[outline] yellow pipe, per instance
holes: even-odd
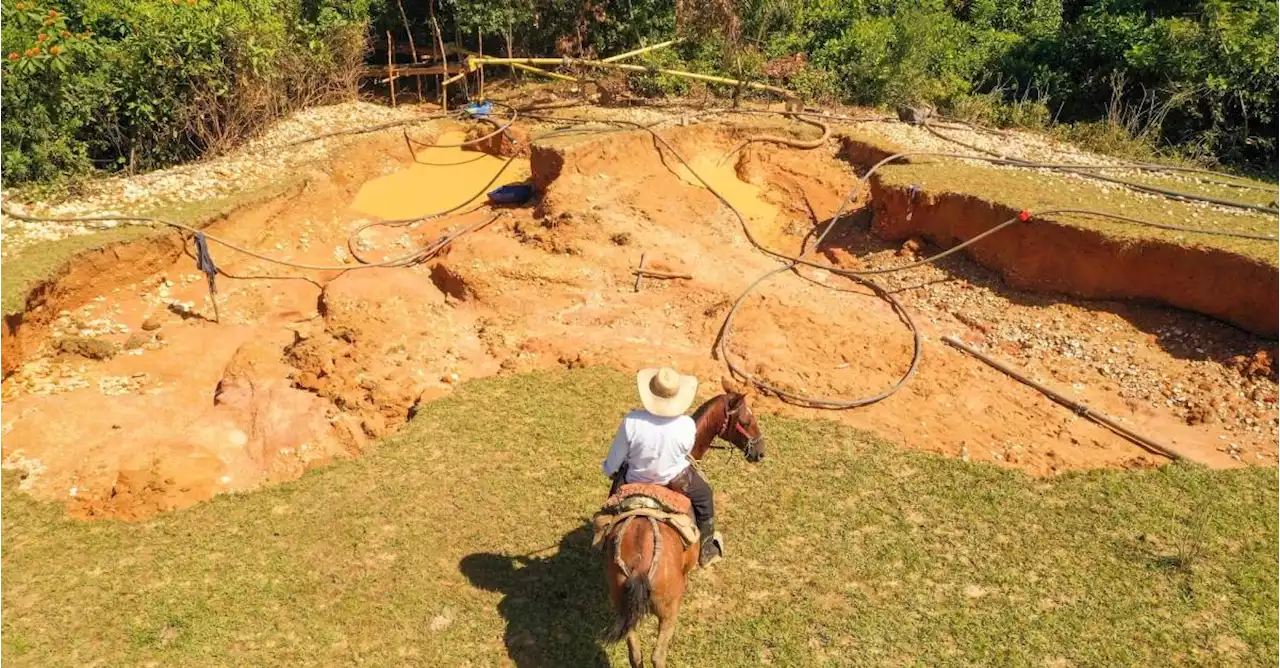
[[[789,100],[796,98],[796,94],[788,90],[754,82],[745,83],[734,79],[674,70],[621,63],[567,58],[521,58],[471,57],[467,59],[468,68],[473,70],[478,67],[486,65],[525,65],[529,66],[548,65],[597,67],[619,69],[629,71],[657,73],[737,87],[738,86],[775,93]]]
[[[601,62],[610,63],[626,59],[636,55],[667,47],[678,43],[681,39],[672,40],[660,43],[602,59]]]
[[[518,63],[511,63],[509,64],[519,69],[547,77],[578,84],[578,80],[571,77],[552,72],[538,68],[525,65]]]

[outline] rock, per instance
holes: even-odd
[[[843,248],[833,247],[829,247],[822,250],[823,255],[834,265],[841,268],[856,269],[862,266],[861,261],[851,253]]]
[[[897,114],[900,121],[914,125],[918,125],[923,123],[932,116],[932,109],[927,105],[912,106],[908,105],[902,105],[897,108]]]
[[[627,232],[619,232],[610,236],[610,241],[616,245],[621,246],[626,246],[632,244],[632,235]]]
[[[920,255],[920,251],[924,248],[925,242],[921,239],[917,237],[913,237],[905,241],[897,253],[899,257],[916,257]]]
[[[377,438],[387,433],[388,429],[385,418],[379,413],[371,412],[364,417],[361,423],[362,428],[367,435],[372,438]]]
[[[512,157],[529,154],[531,143],[527,130],[519,127],[510,127],[501,132],[494,134],[496,127],[488,123],[479,123],[470,129],[467,134],[467,141],[480,141],[464,146],[464,150],[479,151],[501,157]],[[479,139],[487,135],[493,135],[483,139]]]
[[[150,342],[152,337],[142,333],[135,332],[128,338],[124,345],[125,350],[134,350],[145,347]]]
[[[161,327],[161,322],[154,316],[149,316],[141,323],[141,328],[145,331],[155,331]]]
[[[55,348],[59,353],[75,355],[96,360],[105,360],[115,356],[119,350],[117,345],[109,341],[89,337],[73,336],[60,339],[55,343]]]
[[[590,360],[585,354],[579,353],[578,354],[561,356],[558,361],[561,365],[570,370],[585,368],[590,365]]]

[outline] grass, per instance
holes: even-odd
[[[126,225],[62,239],[32,244],[4,260],[0,270],[5,279],[0,284],[0,306],[6,315],[24,310],[28,296],[36,286],[54,276],[74,258],[81,253],[120,243],[126,243],[169,231],[146,226],[130,226]],[[252,189],[229,196],[162,205],[137,213],[141,216],[165,219],[197,226],[204,226],[243,207],[278,196],[296,185],[296,181],[284,180],[265,187]]]
[[[3,485],[3,661],[8,665],[270,665],[587,666],[625,663],[622,648],[601,649],[594,639],[607,620],[601,561],[583,524],[607,491],[598,467],[616,421],[632,402],[632,380],[606,369],[476,380],[424,410],[405,431],[366,454],[257,493],[230,496],[138,524],[69,521],[59,507],[32,501],[8,474]],[[715,451],[707,464],[718,498],[730,558],[694,578],[672,654],[673,665],[1072,665],[1270,665],[1277,654],[1277,477],[1274,469],[1214,471],[1179,465],[1144,471],[1093,471],[1044,480],[993,467],[900,450],[833,423],[774,418],[764,422],[771,455],[757,466],[728,451]]]
[[[877,172],[882,184],[903,187],[919,184],[926,192],[963,194],[1018,210],[1034,211],[1055,208],[1094,209],[1166,224],[1215,230],[1277,235],[1276,217],[1263,214],[1242,214],[1226,213],[1177,201],[1140,196],[1125,188],[1094,181],[1048,173],[967,163],[944,159],[918,158],[911,162],[888,165]],[[1279,267],[1277,242],[1166,230],[1088,216],[1054,215],[1046,218],[1068,225],[1099,232],[1109,237],[1131,241],[1155,240],[1226,251]],[[1158,175],[1148,175],[1141,178],[1141,182],[1167,189],[1271,206],[1276,195],[1209,184],[1193,184]],[[850,129],[842,135],[890,154],[902,150],[891,142]],[[968,153],[967,149],[957,147],[957,152]],[[1268,185],[1257,181],[1247,181],[1256,185]]]

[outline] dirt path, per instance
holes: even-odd
[[[5,465],[24,470],[23,487],[41,498],[61,500],[78,516],[134,518],[282,480],[337,457],[352,456],[405,421],[416,406],[471,378],[563,365],[608,364],[625,370],[666,362],[715,380],[724,370],[709,354],[725,310],[748,283],[777,264],[753,248],[728,210],[640,132],[575,139],[553,148],[559,164],[519,159],[498,183],[534,178],[549,185],[535,208],[504,209],[501,220],[456,242],[445,256],[418,267],[319,273],[289,270],[213,246],[218,266],[241,279],[219,278],[221,323],[213,323],[202,276],[177,246],[152,242],[151,263],[122,263],[109,272],[69,277],[46,308],[57,312],[48,331],[25,331],[26,365],[3,383]],[[818,415],[869,429],[892,443],[1048,474],[1078,468],[1148,466],[1163,461],[937,341],[951,332],[987,344],[1053,385],[1216,467],[1277,463],[1276,391],[1269,343],[1197,316],[1157,308],[1066,301],[1014,292],[965,259],[956,260],[888,280],[914,312],[926,339],[920,371],[906,389],[885,402],[857,411],[817,413],[762,399],[762,410]],[[373,219],[415,216],[466,202],[503,164],[494,156],[454,149],[420,149],[411,157],[402,138],[367,138],[309,173],[300,193],[235,214],[209,231],[297,262],[354,264],[346,245],[349,231]],[[910,337],[887,304],[828,272],[806,272],[835,291],[791,275],[780,276],[750,298],[737,319],[732,352],[754,372],[780,385],[823,396],[848,397],[876,393],[897,379],[910,360]],[[662,132],[746,214],[756,236],[772,247],[795,251],[812,225],[812,217],[829,218],[852,183],[851,171],[833,146],[808,153],[756,144],[722,165],[719,158],[751,130],[704,123]],[[402,254],[493,214],[476,202],[443,219],[400,228],[377,228],[362,236],[356,250],[371,261]],[[930,251],[926,247],[886,248],[855,221],[825,253],[834,261],[879,264]],[[110,359],[92,360],[66,351],[75,336],[112,341],[121,351]],[[649,268],[691,273],[694,280],[648,280],[637,293],[631,272],[643,252]],[[786,458],[788,443],[773,443],[771,454]],[[435,130],[442,143],[456,139],[443,125]]]

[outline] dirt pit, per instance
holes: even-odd
[[[408,148],[400,135],[370,137],[306,176],[306,186],[290,196],[245,209],[208,228],[209,233],[293,262],[357,267],[352,251],[370,263],[397,257],[501,213],[493,223],[454,242],[443,255],[417,266],[317,272],[283,267],[215,246],[221,322],[214,323],[203,276],[177,238],[145,241],[90,256],[52,287],[15,336],[24,362],[4,383],[4,465],[22,470],[22,487],[39,498],[63,501],[74,516],[134,519],[291,478],[337,457],[350,457],[407,421],[415,408],[471,378],[560,366],[607,364],[625,370],[668,363],[712,381],[725,372],[709,352],[728,306],[754,278],[778,265],[750,244],[735,216],[644,131],[547,140],[513,161],[458,148]],[[1164,461],[937,341],[954,332],[1015,359],[1033,375],[1214,467],[1277,463],[1274,345],[1201,317],[1165,309],[1109,303],[1077,303],[1009,291],[989,273],[956,256],[940,266],[893,276],[888,283],[913,312],[926,340],[919,372],[906,388],[885,402],[854,411],[817,413],[761,398],[759,410],[828,417],[868,429],[892,443],[1047,474],[1080,468],[1150,466]],[[911,338],[889,306],[866,290],[822,270],[807,270],[808,279],[779,275],[751,297],[738,315],[730,351],[747,369],[775,384],[813,395],[848,398],[877,393],[900,377],[911,359]],[[710,123],[661,130],[698,172],[744,212],[757,240],[777,250],[796,252],[817,221],[831,217],[854,180],[834,145],[810,152],[757,143],[725,160],[725,153],[753,130]],[[917,243],[890,247],[866,235],[866,221],[856,217],[823,252],[831,262],[873,266],[906,261],[931,250]],[[531,177],[545,192],[528,207],[490,210],[476,193]],[[348,248],[348,234],[371,221],[418,216],[455,206],[448,216],[407,226],[370,228]],[[644,254],[646,268],[692,274],[692,280],[645,279],[636,292],[633,271]],[[113,353],[84,358],[62,340],[101,339]],[[465,128],[441,126],[420,135],[426,141],[446,145],[464,138]],[[771,456],[786,457],[787,443],[771,443]]]

